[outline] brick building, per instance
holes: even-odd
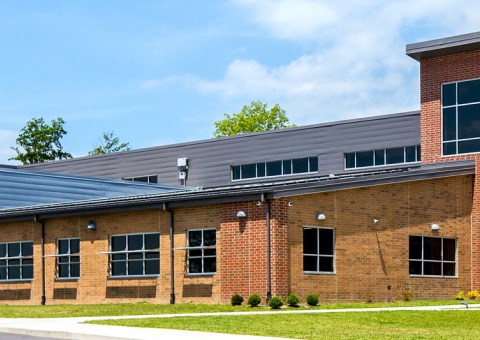
[[[319,294],[321,301],[364,301],[368,295],[375,300],[399,299],[403,290],[412,290],[417,298],[449,298],[459,291],[480,289],[480,187],[477,174],[480,145],[480,32],[407,45],[407,55],[419,61],[421,70],[421,111],[380,116],[138,150],[18,167],[0,165],[0,301],[19,304],[92,303],[148,301],[157,303],[192,302],[227,302],[235,292],[245,296],[257,291],[265,299],[272,295],[298,294],[302,298],[311,293]]]

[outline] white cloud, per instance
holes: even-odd
[[[16,165],[19,162],[9,161],[8,162],[8,158],[16,157],[15,151],[10,149],[10,147],[16,145],[16,139],[18,135],[18,131],[4,130],[0,130],[0,164]]]

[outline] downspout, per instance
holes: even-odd
[[[46,303],[46,291],[45,264],[45,246],[44,242],[45,234],[45,222],[41,220],[39,220],[37,215],[34,215],[34,221],[41,224],[41,250],[42,276],[41,280],[42,284],[42,288],[41,305],[45,305]]]
[[[175,304],[175,294],[174,275],[175,271],[174,270],[174,212],[171,210],[167,209],[167,205],[165,202],[163,205],[163,210],[169,212],[170,216],[170,289],[170,304]]]
[[[270,234],[270,203],[267,199],[266,202],[266,232],[267,254],[267,260],[266,258],[267,266],[267,295],[266,299],[267,305],[272,296],[271,291],[271,255]],[[264,196],[262,193],[262,201],[264,201]]]

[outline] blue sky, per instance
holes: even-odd
[[[480,31],[480,2],[456,0],[355,1],[289,0],[173,1],[169,0],[141,1],[104,0],[100,1],[18,1],[0,0],[0,164],[17,164],[7,159],[16,155],[10,148],[26,122],[35,117],[43,117],[47,122],[61,116],[66,122],[67,135],[61,140],[65,150],[77,158],[91,151],[102,133],[111,131],[134,149],[211,138],[215,121],[222,119],[224,113],[238,113],[242,106],[257,99],[272,106],[277,103],[286,110],[291,122],[302,125],[359,117],[415,110],[419,108],[419,64],[405,55],[405,44],[476,31]]]

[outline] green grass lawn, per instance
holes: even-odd
[[[313,314],[287,314],[227,316],[184,317],[162,319],[152,319],[109,320],[93,322],[99,324],[178,329],[223,333],[257,335],[303,339],[366,339],[370,340],[385,339],[480,339],[480,311],[454,310],[447,311],[402,311],[380,312],[356,312]]]

